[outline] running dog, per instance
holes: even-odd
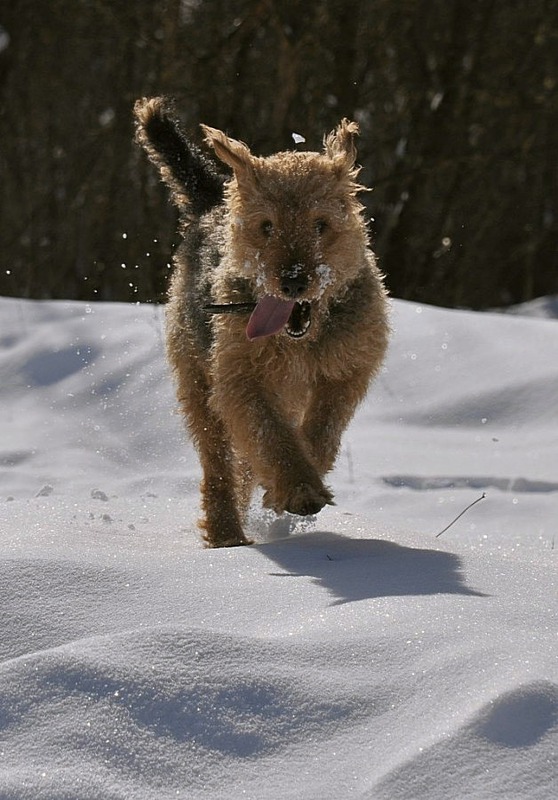
[[[202,126],[205,139],[225,168],[221,168],[185,136],[166,98],[139,99],[135,106],[136,138],[158,169],[180,213],[181,243],[176,252],[166,316],[168,354],[176,380],[178,399],[200,458],[204,478],[201,485],[204,539],[208,547],[220,547],[251,544],[243,529],[252,492],[257,484],[264,488],[264,505],[279,514],[314,515],[334,499],[323,479],[334,465],[342,434],[383,362],[388,340],[388,303],[384,283],[371,248],[358,192],[355,139],[359,126],[345,119],[325,138],[322,152],[287,151],[259,158],[244,144],[209,126]]]

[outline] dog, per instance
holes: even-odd
[[[389,309],[384,280],[371,249],[362,207],[356,195],[365,188],[357,183],[355,138],[359,125],[345,119],[324,140],[322,152],[284,151],[265,157],[254,156],[246,145],[217,129],[202,125],[205,140],[223,165],[219,166],[185,136],[167,98],[142,98],[135,103],[136,139],[159,171],[179,212],[181,243],[177,249],[166,311],[167,351],[176,382],[178,400],[200,458],[203,474],[201,487],[204,539],[209,548],[251,544],[243,528],[254,487],[263,487],[263,504],[278,514],[315,515],[334,498],[324,479],[334,465],[343,433],[383,361],[389,337]]]

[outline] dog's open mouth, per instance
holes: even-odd
[[[285,330],[288,335],[293,338],[302,338],[309,330],[311,323],[311,304],[306,301],[301,302],[296,302],[286,325]]]
[[[274,296],[268,295],[261,299],[257,304],[250,302],[210,303],[203,306],[204,312],[211,315],[220,314],[240,314],[252,312],[246,328],[247,338],[252,341],[256,339],[274,335],[284,330],[287,335],[295,339],[303,338],[311,327],[311,304],[307,301],[296,302],[283,300]]]
[[[249,319],[246,330],[247,338],[252,341],[260,338],[274,335],[284,330],[292,338],[302,338],[310,328],[311,320],[311,307],[308,301],[297,302],[290,300],[285,300],[272,295],[267,295],[259,300]]]

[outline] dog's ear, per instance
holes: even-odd
[[[324,150],[326,155],[345,172],[349,173],[353,170],[355,163],[357,153],[354,139],[359,134],[359,127],[357,123],[344,118],[336,129],[326,136],[324,140]]]
[[[205,125],[201,125],[206,140],[213,148],[218,158],[232,168],[237,178],[246,177],[252,174],[253,157],[249,149],[244,143],[228,137],[226,134],[219,130]]]

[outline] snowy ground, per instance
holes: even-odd
[[[199,470],[195,454],[183,435],[165,362],[160,307],[0,301],[0,649],[0,800],[166,800],[170,798],[361,800],[554,800],[558,792],[558,699],[558,321],[541,318],[556,306],[541,302],[512,315],[467,313],[394,302],[394,338],[385,370],[353,422],[331,481],[338,505],[291,532],[255,508],[250,526],[259,543],[250,548],[204,551],[196,528]],[[438,538],[437,534],[484,491],[487,495]]]

